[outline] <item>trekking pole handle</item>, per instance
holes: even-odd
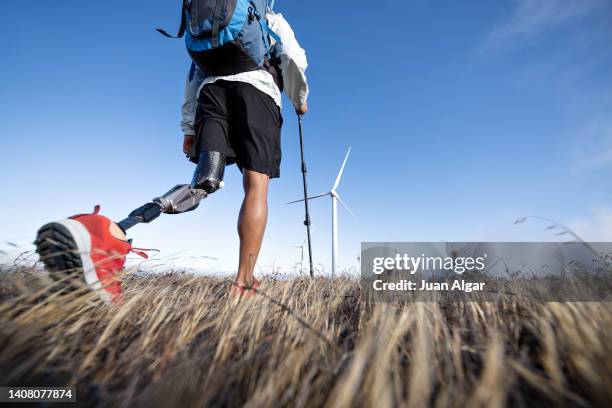
[[[307,173],[307,169],[306,164],[304,157],[303,140],[302,125],[302,121],[303,113],[297,113],[298,119],[299,130],[300,140],[300,145],[302,161],[302,171],[303,173]]]

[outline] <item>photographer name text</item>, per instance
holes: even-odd
[[[375,280],[373,283],[374,290],[379,291],[454,291],[456,290],[468,293],[475,291],[483,291],[486,284],[483,282],[467,282],[464,280],[454,280],[452,283],[448,282],[428,282],[422,279],[419,285],[416,281],[402,280],[398,282],[385,282],[381,280]]]
[[[445,257],[437,256],[429,257],[424,255],[414,256],[396,254],[394,257],[378,257],[373,259],[372,272],[378,276],[386,272],[402,272],[414,275],[419,272],[434,271],[461,275],[467,271],[474,272],[481,272],[485,269],[486,254],[481,257]],[[382,279],[373,280],[373,289],[377,291],[462,291],[468,293],[484,290],[486,283],[482,282],[472,282],[461,279],[456,279],[452,281],[438,282],[423,279],[419,282],[403,279],[396,282],[386,282]]]

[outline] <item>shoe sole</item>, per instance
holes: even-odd
[[[110,303],[112,298],[108,292],[104,289],[96,274],[95,266],[90,256],[91,252],[91,242],[86,228],[77,221],[68,219],[46,224],[39,229],[35,243],[39,256],[49,271],[51,278],[57,281],[64,279],[71,274],[71,271],[75,271],[82,281],[86,283],[90,289],[94,290],[104,302]],[[66,285],[68,289],[74,289],[78,287],[68,279]]]

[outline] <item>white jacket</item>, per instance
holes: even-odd
[[[272,38],[272,51],[280,60],[284,89],[287,96],[296,108],[303,106],[307,100],[309,89],[305,73],[308,65],[305,51],[300,46],[291,27],[282,15],[268,11],[267,16],[269,26],[281,39],[282,44],[276,44]],[[236,81],[249,83],[272,98],[279,107],[281,107],[281,93],[270,74],[264,70],[251,71],[227,76],[213,76],[207,77],[198,69],[192,67],[188,73],[185,88],[185,97],[182,109],[181,129],[185,135],[195,135],[194,126],[197,98],[203,86],[218,80]]]

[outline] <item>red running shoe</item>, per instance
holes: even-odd
[[[77,277],[86,283],[90,288],[98,293],[101,299],[107,303],[117,300],[121,294],[121,283],[116,276],[123,270],[127,254],[132,251],[132,246],[118,226],[108,218],[98,214],[100,207],[96,205],[94,213],[73,216],[68,219],[50,223],[43,226],[38,232],[35,243],[39,256],[49,271],[52,278],[58,280],[66,278],[67,274],[76,271]]]

